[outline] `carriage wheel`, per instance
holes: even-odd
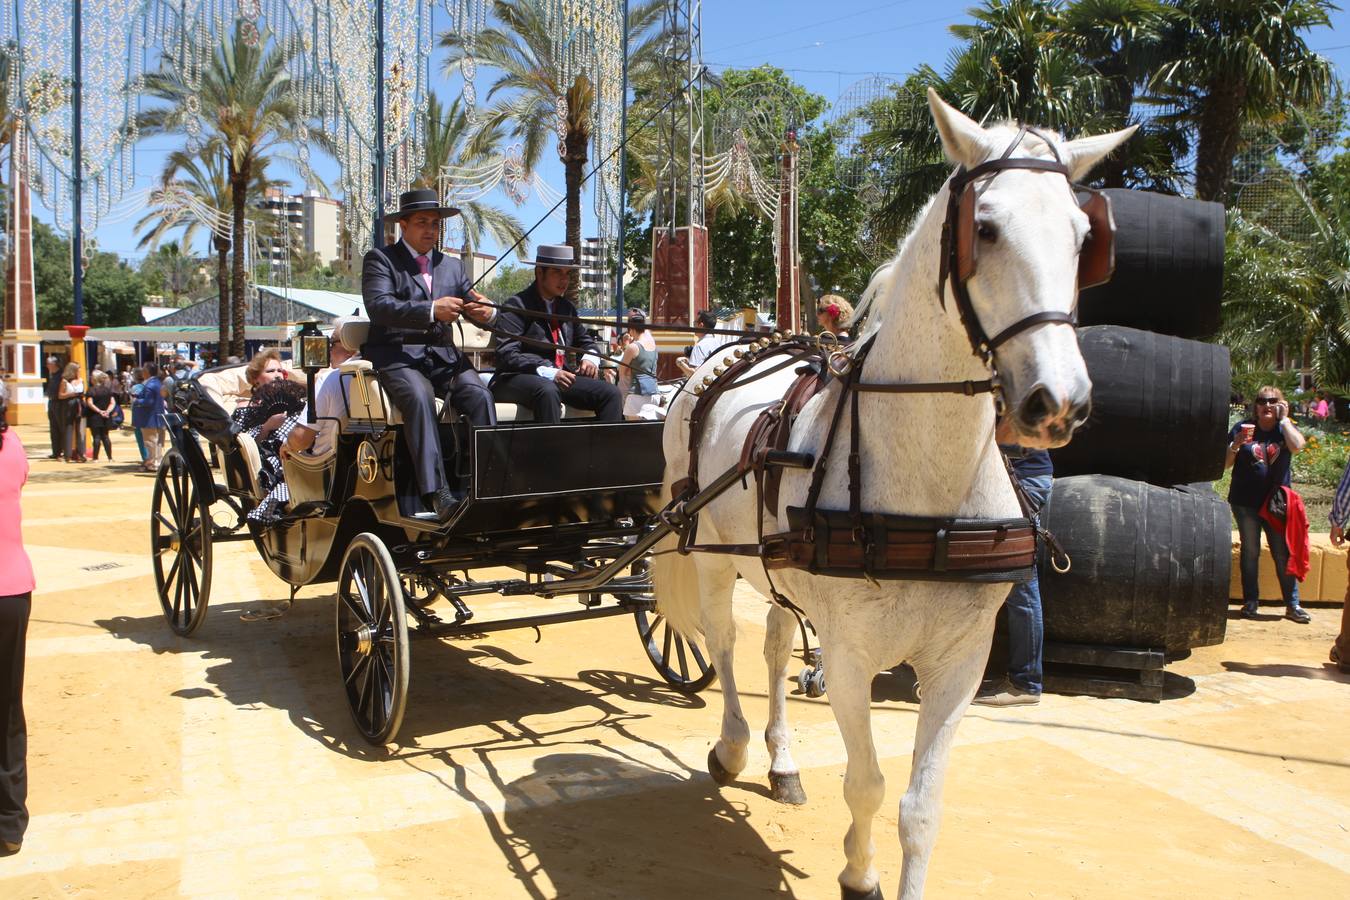
[[[638,632],[649,659],[666,683],[680,693],[695,694],[707,687],[717,676],[703,649],[696,641],[685,639],[671,626],[664,616],[654,610],[637,610],[635,616]]]
[[[212,564],[211,519],[209,513],[209,498],[201,492],[190,472],[184,456],[176,449],[170,449],[164,454],[157,472],[152,498],[151,518],[152,562],[158,594],[165,617],[171,629],[181,636],[190,636],[203,622],[209,599]]]
[[[342,561],[338,583],[336,611],[336,630],[339,665],[348,702],[355,723],[368,742],[386,744],[397,734],[405,711],[410,672],[410,661],[405,602],[399,574],[384,543],[372,533],[362,533],[352,541]]]

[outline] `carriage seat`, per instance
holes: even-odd
[[[341,365],[338,374],[348,380],[348,417],[340,423],[342,430],[369,430],[377,424],[402,425],[402,416],[397,407],[388,401],[370,362],[363,359],[352,359]],[[351,352],[359,353],[368,336],[370,320],[348,316],[335,325],[333,337]],[[528,409],[517,404],[497,402],[495,406],[498,422],[532,421],[532,415]],[[458,420],[458,413],[438,397],[436,401],[438,417],[443,421],[452,422]],[[564,405],[563,417],[568,419],[594,417],[594,412]],[[486,387],[490,381],[492,372],[478,372]]]
[[[267,493],[262,489],[260,478],[261,467],[261,456],[257,443],[249,434],[241,432],[235,436],[236,445],[242,457],[248,480],[246,487],[255,499],[261,501]]]
[[[290,500],[290,509],[294,510],[302,504],[328,502],[336,471],[336,443],[320,456],[307,453],[292,454],[282,459],[282,466]]]
[[[510,402],[496,401],[494,404],[498,423],[517,422],[528,422],[533,421],[532,411],[524,405]],[[582,409],[565,404],[562,405],[562,418],[567,419],[594,418],[594,411]],[[479,375],[485,385],[489,384],[494,373],[490,371],[480,371]]]
[[[399,425],[403,423],[402,415],[395,405],[388,401],[372,365],[368,360],[356,358],[343,363],[330,377],[341,377],[346,391],[348,416],[340,418],[340,430],[345,433],[352,431],[368,431],[383,425]],[[345,317],[334,326],[333,337],[352,353],[359,353],[368,336],[370,322],[367,318]],[[438,397],[436,401],[438,415],[444,415],[444,402]]]
[[[252,386],[247,381],[245,363],[234,366],[212,369],[197,376],[196,381],[212,400],[218,404],[227,414],[232,414],[237,407],[247,404],[251,398]],[[287,378],[303,385],[307,383],[307,377],[304,371],[294,367],[290,361],[283,361],[283,366],[287,372]]]

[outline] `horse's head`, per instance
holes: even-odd
[[[1019,444],[1030,447],[1064,446],[1089,413],[1091,386],[1073,327],[1066,320],[1076,309],[1080,257],[1094,227],[1069,186],[1132,134],[1135,128],[1066,142],[1053,133],[1038,130],[1017,140],[1018,130],[1005,124],[986,129],[948,105],[929,89],[929,103],[948,158],[968,171],[1011,150],[1010,157],[1062,161],[1068,173],[1032,168],[1001,168],[971,182],[953,226],[952,240],[959,244],[960,263],[949,274],[946,289],[949,294],[964,287],[979,328],[995,342],[994,359],[1001,380],[1010,424]],[[959,304],[947,303],[954,317]]]

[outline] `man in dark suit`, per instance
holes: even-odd
[[[46,361],[47,371],[44,382],[44,394],[47,400],[47,413],[52,449],[49,459],[58,459],[64,456],[65,405],[59,398],[59,390],[62,380],[62,368],[55,356],[49,356]]]
[[[573,260],[573,249],[566,245],[540,245],[535,260],[535,281],[503,305],[497,318],[496,372],[490,385],[497,401],[519,403],[530,409],[536,422],[558,423],[561,403],[596,412],[596,422],[618,422],[622,417],[622,395],[616,386],[600,379],[598,369],[601,350],[594,336],[575,320],[577,308],[564,297],[570,270],[580,268]],[[578,353],[582,354],[579,363],[572,360]]]
[[[404,418],[403,431],[413,463],[418,492],[439,522],[450,518],[462,497],[451,491],[446,479],[435,400],[442,396],[473,425],[495,425],[493,398],[464,354],[453,343],[453,323],[463,314],[483,324],[492,321],[493,311],[477,303],[483,297],[473,290],[459,260],[436,251],[442,219],[458,213],[454,208],[441,206],[434,190],[424,189],[402,193],[398,212],[387,215],[400,223],[401,239],[393,245],[371,249],[363,259],[362,294],[371,326],[361,353],[377,371],[384,390]]]

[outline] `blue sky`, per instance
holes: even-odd
[[[814,0],[705,0],[703,11],[703,60],[716,72],[728,67],[748,68],[767,62],[788,71],[797,82],[833,103],[857,81],[875,73],[899,78],[924,62],[940,69],[956,42],[947,30],[951,24],[967,20],[965,3],[940,0],[834,0],[826,5]],[[1331,29],[1319,29],[1308,38],[1310,46],[1327,56],[1345,76],[1350,75],[1350,12],[1336,12]],[[154,180],[166,151],[179,145],[175,141],[163,138],[142,142],[136,153],[137,185],[148,186]],[[97,228],[95,235],[100,248],[134,260],[142,256],[127,222]],[[515,212],[529,226],[547,209],[531,200]],[[535,241],[561,240],[561,226],[546,222],[535,234]],[[453,88],[441,78],[439,60],[433,59],[431,85],[446,96]],[[561,168],[550,164],[542,174],[554,187],[562,188]],[[316,165],[321,176],[332,180],[336,164]],[[436,3],[436,31],[446,27],[443,8]],[[51,221],[39,201],[34,210],[41,219]],[[487,83],[480,74],[480,87]]]

